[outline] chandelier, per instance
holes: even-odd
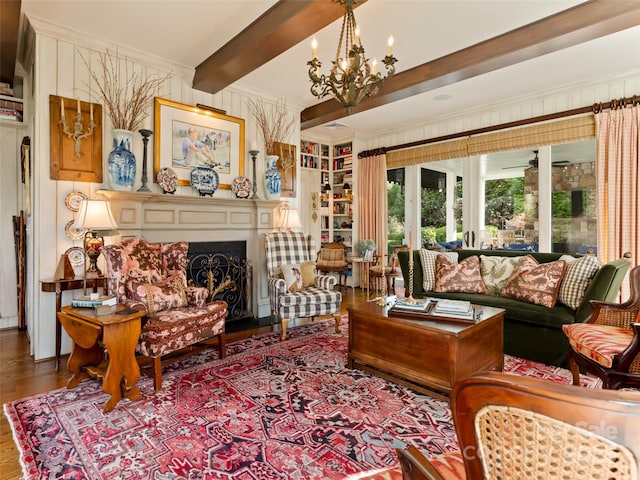
[[[392,54],[393,37],[389,37],[386,55],[382,61],[387,72],[386,77],[377,72],[376,60],[371,61],[365,57],[365,51],[360,40],[360,33],[354,17],[353,7],[357,0],[332,0],[344,6],[345,12],[335,58],[332,62],[332,66],[329,75],[319,74],[322,65],[317,56],[317,42],[315,37],[312,42],[312,60],[308,61],[309,69],[309,77],[312,82],[311,93],[320,99],[331,95],[343,105],[348,113],[366,96],[372,96],[377,94],[380,83],[386,78],[391,77],[395,72],[394,64],[398,61]]]

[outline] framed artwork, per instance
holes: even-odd
[[[156,96],[154,108],[155,120],[154,179],[157,183],[157,175],[161,168],[170,167],[177,173],[178,185],[190,185],[190,175],[193,168],[199,166],[211,167],[218,173],[221,189],[230,189],[233,178],[244,175],[245,120],[207,109],[192,106],[157,97]]]
[[[274,142],[273,146],[274,154],[279,156],[277,163],[278,170],[281,174],[282,180],[281,196],[296,198],[296,169],[297,163],[296,146],[277,142]]]

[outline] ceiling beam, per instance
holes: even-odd
[[[6,82],[13,86],[15,71],[18,40],[19,37],[18,32],[20,20],[21,0],[0,0],[0,82]]]
[[[193,88],[214,94],[256,69],[344,15],[343,6],[329,0],[302,1],[298,0],[280,0],[221,48],[196,67],[193,84]],[[359,0],[357,6],[364,4],[367,0]]]
[[[383,82],[377,95],[365,98],[352,110],[354,114],[484,74],[623,30],[640,25],[640,0],[617,1],[603,0],[591,0],[571,8],[437,59],[396,74]],[[333,98],[305,109],[301,113],[301,130],[346,117],[345,108]],[[593,65],[595,71],[599,66]]]

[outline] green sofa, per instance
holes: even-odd
[[[466,300],[476,304],[505,308],[504,329],[504,353],[552,365],[565,366],[568,358],[569,346],[566,338],[562,331],[562,324],[583,322],[588,318],[591,312],[590,300],[615,301],[625,275],[629,269],[631,263],[625,258],[609,262],[600,268],[588,286],[581,304],[574,310],[558,302],[554,307],[550,308],[513,299],[490,295],[479,294],[434,292],[423,290],[423,277],[419,251],[412,252],[414,262],[413,277],[413,297],[431,297]],[[500,250],[457,250],[459,260],[475,255],[510,256],[531,255],[540,263],[558,260],[563,254]],[[398,256],[407,290],[409,287],[409,252],[399,252]]]

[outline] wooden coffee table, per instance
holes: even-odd
[[[391,306],[380,306],[374,300],[349,308],[349,326],[348,367],[364,370],[381,377],[440,398],[447,398],[444,394],[449,394],[456,381],[482,371],[491,370],[501,371],[503,367],[503,309],[475,305],[477,320],[469,325],[450,321],[445,318],[424,314],[418,319],[413,315],[403,318],[389,311]]]

